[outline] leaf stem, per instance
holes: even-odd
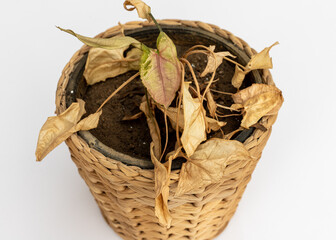
[[[96,112],[96,113],[100,111],[105,104],[115,95],[124,87],[138,76],[141,74],[139,72],[137,73],[132,76],[126,81],[122,84],[107,98],[100,106]]]
[[[149,15],[152,19],[156,26],[158,28],[160,32],[163,32],[161,27],[158,23],[154,17],[150,12]]]
[[[164,109],[164,113],[165,129],[166,131],[165,132],[166,134],[165,145],[160,158],[159,161],[160,163],[161,161],[163,156],[166,150],[168,143],[168,130],[167,115],[167,109]],[[178,126],[178,121],[177,124]]]
[[[148,95],[148,91],[146,89],[145,92],[146,100],[149,111],[150,118],[154,118],[154,115],[153,117],[151,109]]]

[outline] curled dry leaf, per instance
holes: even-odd
[[[111,78],[127,72],[131,70],[139,70],[140,66],[140,60],[142,53],[141,49],[134,48],[127,52],[126,58],[124,55],[124,51],[130,46],[126,46],[119,49],[110,50],[98,48],[91,48],[89,52],[84,72],[84,76],[86,80],[88,85],[92,85],[98,82],[104,81],[108,78]]]
[[[154,165],[155,192],[155,214],[158,218],[160,223],[161,224],[166,227],[169,228],[171,224],[172,218],[169,212],[168,205],[169,190],[170,178],[171,166],[174,155],[170,156],[166,164],[161,163],[156,156],[154,148],[155,148],[155,145],[152,141],[150,148],[151,159]]]
[[[273,46],[274,46],[280,43],[277,42],[272,45],[271,46],[264,49],[259,53],[256,54],[252,56],[250,60],[247,64],[245,68],[245,70],[243,70],[239,67],[236,65],[235,69],[235,73],[232,80],[232,84],[235,88],[239,89],[241,86],[246,74],[253,70],[260,69],[269,69],[273,68],[272,59],[269,55],[269,52]]]
[[[217,106],[216,102],[214,100],[211,92],[209,91],[206,92],[207,105],[211,117],[215,117],[216,116]]]
[[[152,20],[151,16],[150,18],[151,8],[142,1],[140,0],[126,0],[124,3],[124,8],[128,11],[132,11],[135,9],[137,10],[138,14],[139,17],[143,19],[147,19],[150,23]],[[133,6],[129,8],[128,7],[128,6]]]
[[[236,65],[235,67],[235,71],[234,75],[232,79],[232,84],[235,88],[239,89],[241,86],[246,74],[240,67]]]
[[[94,38],[86,37],[76,33],[69,29],[64,29],[60,27],[56,27],[58,28],[62,31],[66,32],[76,37],[85,44],[89,46],[94,47],[102,48],[111,50],[116,49],[121,49],[127,47],[131,45],[135,47],[140,49],[141,47],[141,43],[135,39],[131,37],[125,36],[116,36],[109,38]]]
[[[222,127],[226,125],[228,123],[221,121],[217,121],[217,120],[212,118],[206,117],[207,122],[208,124],[208,128],[213,131],[217,131]]]
[[[88,130],[97,127],[100,116],[102,112],[95,113],[90,115],[82,120],[78,124],[78,122],[85,113],[85,107],[84,109],[85,102],[78,98],[78,102],[72,103],[68,109],[59,115],[53,117],[49,117],[45,123],[42,127],[39,134],[37,146],[35,155],[37,161],[41,161],[46,155],[61,143],[74,133],[81,130]]]
[[[161,139],[160,130],[154,114],[154,111],[150,110],[148,104],[149,104],[144,98],[141,104],[140,105],[140,110],[145,114],[150,132],[151,137],[153,141],[154,149],[154,154],[157,159],[160,159],[161,153],[162,152]]]
[[[279,44],[277,41],[276,43],[275,43],[269,47],[267,47],[260,52],[252,56],[250,60],[246,66],[246,69],[249,71],[259,69],[269,69],[273,68],[272,59],[269,55],[269,51],[270,51],[272,47]]]
[[[205,114],[205,111],[203,107],[198,98],[193,98],[188,90],[189,88],[189,83],[184,82],[181,88],[183,97],[182,98],[183,107],[184,125],[184,129],[181,138],[182,145],[185,150],[188,157],[192,155],[197,147],[202,141],[206,140],[206,123],[204,118]]]
[[[175,196],[180,196],[187,193],[192,193],[201,188],[203,188],[211,184],[220,182],[223,178],[227,164],[233,161],[249,161],[251,158],[249,153],[242,143],[234,140],[227,140],[214,138],[207,141],[199,146],[192,156],[182,166],[180,176]]]
[[[284,100],[282,94],[280,90],[274,86],[263,84],[253,84],[253,85],[236,93],[232,97],[236,105],[237,106],[243,106],[244,111],[243,115],[243,119],[241,123],[241,127],[248,128],[258,122],[260,118],[264,116],[277,114]]]
[[[235,56],[230,53],[231,52],[225,51],[223,52],[218,52],[214,53],[216,57],[216,61],[212,53],[207,53],[208,61],[207,60],[207,65],[203,72],[202,72],[200,76],[203,77],[206,75],[206,74],[215,72],[218,67],[222,62],[224,57],[231,57],[235,58]],[[212,45],[209,47],[211,51],[214,51],[215,47],[216,46]]]
[[[175,97],[175,92],[179,89],[181,82],[182,78],[181,71],[181,64],[177,57],[176,47],[172,41],[164,32],[160,32],[159,36],[157,40],[157,50],[151,49],[143,45],[143,53],[141,58],[140,73],[141,78],[144,85],[147,89],[153,99],[158,103],[162,105],[167,109]]]

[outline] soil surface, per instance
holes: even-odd
[[[126,116],[131,116],[140,112],[139,107],[141,100],[145,93],[145,90],[139,77],[125,87],[105,105],[97,128],[89,131],[99,140],[106,145],[118,151],[134,157],[145,159],[150,159],[149,147],[152,140],[150,135],[145,116],[143,115],[139,118],[135,120],[121,120]],[[86,102],[86,107],[87,115],[95,112],[108,96],[117,88],[130,77],[136,73],[136,71],[132,71],[111,79],[96,84],[92,86],[85,86],[80,97]],[[230,83],[234,73],[234,65],[228,62],[224,61],[216,71],[215,82],[212,84],[211,89],[234,93],[237,91]],[[199,81],[200,86],[203,91],[207,83],[211,77],[211,73],[200,79],[200,75],[206,66],[207,62],[207,57],[202,54],[195,54],[187,57],[191,64]],[[222,129],[225,134],[229,133],[240,127],[241,116],[234,116],[232,117],[220,118],[218,120],[228,122]],[[220,93],[212,92],[214,98],[217,103],[230,107],[233,102],[230,95],[225,95]],[[165,128],[163,114],[159,110],[155,112],[161,131],[162,147],[165,143]],[[169,124],[169,144],[166,152],[173,150],[176,139],[175,132]],[[186,65],[186,72],[185,81],[192,81],[192,75]],[[208,137],[221,137],[222,133],[219,131],[208,134]],[[221,114],[227,115],[234,113],[228,110],[218,108]],[[185,49],[178,48],[179,56]],[[206,108],[206,101],[204,105]]]

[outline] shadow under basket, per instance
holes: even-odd
[[[186,194],[178,197],[174,197],[179,177],[181,162],[174,162],[171,174],[170,195],[168,204],[173,220],[169,229],[160,225],[154,211],[155,198],[153,165],[149,159],[138,159],[116,151],[104,145],[88,131],[82,131],[71,136],[66,141],[71,153],[71,158],[77,166],[81,176],[85,181],[99,206],[102,213],[108,224],[124,239],[147,239],[151,240],[160,239],[193,239],[201,240],[212,239],[224,230],[235,211],[253,171],[260,157],[271,132],[271,128],[277,117],[275,116],[261,118],[260,122],[268,130],[264,131],[251,128],[240,133],[235,139],[243,143],[251,154],[253,161],[234,161],[226,167],[222,182],[210,185],[192,194]],[[245,65],[255,51],[249,47],[247,43],[225,30],[213,25],[200,22],[176,20],[159,21],[163,29],[172,39],[176,45],[188,47],[199,44],[208,45],[216,45],[216,51],[229,51],[236,56],[236,61]],[[89,47],[83,46],[71,59],[64,69],[58,84],[56,95],[56,113],[60,114],[76,99],[79,82],[82,77]],[[158,33],[156,27],[147,22],[131,22],[124,25],[125,35],[131,36],[150,46],[154,43]],[[248,81],[252,82],[274,85],[272,78],[268,70],[254,71],[249,75]],[[120,25],[109,29],[96,37],[109,37],[119,34],[121,30]]]

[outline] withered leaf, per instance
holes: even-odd
[[[206,124],[204,116],[205,116],[205,111],[203,107],[198,98],[193,99],[189,91],[189,83],[184,82],[181,88],[183,96],[182,99],[183,107],[184,125],[184,129],[181,138],[182,145],[185,150],[188,157],[192,155],[197,147],[202,141],[206,140]]]
[[[263,84],[254,84],[247,88],[240,91],[232,96],[235,103],[242,105],[244,110],[243,115],[243,119],[240,125],[245,128],[248,128],[258,122],[260,118],[264,116],[276,114],[279,110],[284,100],[282,94],[280,90],[274,86]]]
[[[124,3],[124,8],[128,11],[132,11],[135,9],[137,10],[138,14],[139,17],[143,19],[147,19],[150,23],[152,20],[152,19],[149,14],[151,13],[151,8],[142,1],[140,0],[126,0]],[[132,6],[129,8],[127,7]]]
[[[152,141],[150,148],[151,159],[154,165],[155,192],[155,215],[159,218],[159,223],[168,228],[169,228],[171,224],[172,218],[169,212],[168,206],[169,188],[170,180],[170,176],[172,160],[174,156],[173,155],[169,157],[167,164],[162,164],[156,157],[154,151],[154,144]]]
[[[245,70],[242,70],[237,64],[235,67],[235,71],[234,75],[232,79],[232,84],[235,88],[239,89],[241,86],[245,77],[246,72],[243,71]]]
[[[136,48],[131,49],[127,54],[126,57],[123,56],[124,52],[128,47],[118,49],[110,50],[99,48],[91,48],[89,52],[84,72],[84,76],[88,85],[92,85],[98,82],[104,81],[108,78],[115,77],[131,70],[139,70],[140,66],[140,60],[142,53],[142,51]]]
[[[218,52],[214,53],[216,58],[216,61],[212,53],[207,53],[208,61],[207,60],[207,65],[203,72],[202,72],[200,76],[203,77],[206,75],[206,74],[215,72],[218,67],[222,62],[224,57],[231,57],[236,58],[230,52],[226,51],[222,52]],[[216,46],[212,45],[209,47],[211,51],[214,51],[215,47]]]
[[[53,117],[49,117],[45,123],[42,127],[39,134],[37,146],[35,154],[36,156],[36,160],[40,161],[51,151],[74,133],[81,130],[88,130],[97,127],[101,111],[97,113],[90,115],[82,120],[78,124],[78,122],[85,113],[85,102],[78,98],[78,102],[72,103],[69,108],[59,115]]]
[[[276,43],[275,43],[269,47],[267,47],[260,52],[252,56],[250,60],[246,66],[247,71],[249,71],[257,69],[269,69],[273,68],[272,59],[269,55],[269,51],[270,51],[272,47],[279,44],[277,41]]]
[[[213,98],[212,93],[209,91],[206,92],[207,105],[211,117],[215,117],[216,115],[217,105]]]
[[[251,158],[249,153],[242,143],[235,140],[227,140],[214,138],[207,141],[199,146],[192,156],[182,166],[180,174],[180,177],[175,195],[180,196],[187,193],[192,193],[201,188],[203,188],[211,184],[220,182],[223,178],[227,164],[233,161],[249,161]]]
[[[144,98],[141,104],[140,105],[140,110],[145,114],[150,132],[151,137],[153,141],[154,149],[154,154],[157,159],[160,159],[162,149],[161,144],[161,139],[160,130],[154,114],[154,111],[150,110],[147,102]]]
[[[73,132],[82,131],[86,131],[97,127],[99,122],[99,119],[102,113],[102,110],[99,111],[99,112],[91,114],[85,118],[80,121],[75,127],[75,131]]]
[[[169,119],[174,130],[175,128],[176,130],[176,123],[178,122],[179,130],[182,132],[184,128],[184,116],[183,109],[180,109],[178,121],[177,119],[177,108],[169,107],[166,111]],[[218,121],[212,118],[208,117],[205,118],[208,124],[209,129],[213,130],[214,131],[218,131],[219,129],[220,128],[226,125],[226,122]],[[160,108],[160,110],[164,111],[164,109]],[[197,100],[195,99],[195,101],[199,101]]]
[[[135,47],[140,49],[141,47],[141,43],[135,39],[131,37],[125,36],[116,36],[109,38],[94,38],[86,37],[76,33],[69,29],[64,29],[60,27],[56,27],[58,28],[62,31],[66,32],[76,37],[85,44],[89,46],[94,47],[102,48],[111,50],[116,49],[128,48],[131,45]]]
[[[172,41],[164,32],[160,32],[157,41],[157,50],[151,49],[143,45],[143,53],[141,59],[140,70],[140,74],[142,81],[144,85],[147,89],[153,99],[158,103],[162,105],[167,109],[175,97],[175,92],[179,89],[181,82],[182,75],[181,74],[181,64],[177,57],[176,47]]]
[[[208,128],[213,131],[217,131],[222,127],[226,125],[228,123],[221,121],[217,121],[217,120],[212,118],[206,117],[206,119],[208,123]]]

